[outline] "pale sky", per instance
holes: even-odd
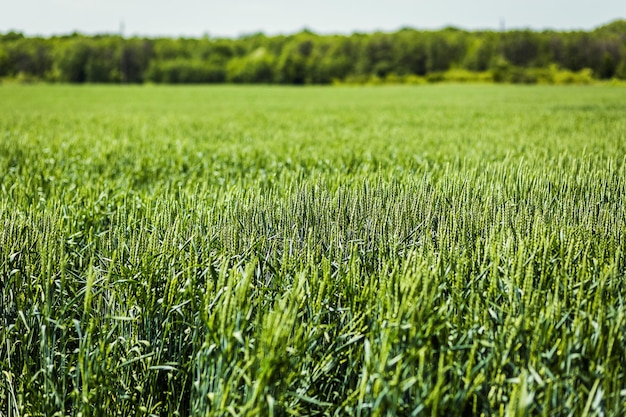
[[[0,33],[15,30],[31,35],[67,34],[76,31],[89,34],[119,32],[123,23],[124,35],[161,36],[185,36],[198,37],[208,34],[212,37],[235,37],[261,31],[269,35],[294,33],[306,28],[322,34],[334,33],[371,32],[377,30],[394,31],[402,27],[411,27],[421,29],[437,29],[450,25],[466,29],[499,29],[503,21],[506,28],[555,29],[559,30],[580,29],[588,30],[619,18],[626,19],[626,0],[421,0],[390,0],[384,1],[362,0],[319,0],[315,1],[277,0],[254,1],[250,0],[178,0],[174,1],[156,0],[0,0]]]

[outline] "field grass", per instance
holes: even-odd
[[[363,88],[38,86],[0,86],[0,416],[40,416],[231,415],[618,416],[626,414],[626,89],[613,87],[436,86]]]

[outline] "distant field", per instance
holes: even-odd
[[[614,87],[429,86],[368,88],[16,86],[0,85],[0,416],[73,415],[233,415],[618,416],[626,413],[626,89]]]

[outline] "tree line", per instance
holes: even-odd
[[[504,32],[488,31],[466,31],[451,27],[436,31],[423,31],[406,28],[393,33],[356,33],[349,35],[319,35],[307,30],[291,35],[267,36],[260,33],[234,39],[220,38],[127,38],[117,35],[101,35],[89,36],[78,34],[48,37],[28,37],[16,32],[0,34],[0,78],[33,81],[81,83],[262,83],[297,84],[362,83],[390,82],[407,83],[446,81],[486,81],[524,83],[584,82],[593,79],[626,79],[626,20],[618,20],[590,31],[547,31],[513,30]]]

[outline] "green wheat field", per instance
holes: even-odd
[[[626,411],[626,88],[606,86],[570,87],[483,85],[438,85],[414,87],[206,87],[3,85],[0,89],[0,416],[275,416],[310,415],[392,416],[622,416]]]

